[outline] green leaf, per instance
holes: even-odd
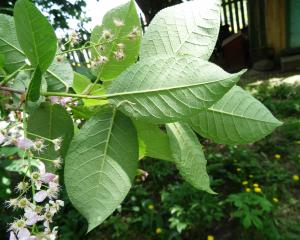
[[[109,41],[108,43],[100,45],[105,49],[101,51],[101,47],[96,47],[92,48],[92,58],[96,59],[100,56],[104,56],[108,58],[107,62],[98,66],[94,70],[94,74],[100,77],[100,79],[104,81],[113,79],[123,72],[126,68],[135,63],[138,57],[140,49],[141,36],[142,32],[140,20],[133,0],[131,1],[114,9],[113,9],[106,14],[103,19],[103,24],[100,26],[96,26],[92,32],[91,41],[92,44],[97,44]],[[120,44],[124,44],[124,60],[117,60],[114,53],[118,51]],[[112,39],[106,39],[103,36],[103,31],[109,31],[112,35]],[[129,35],[134,29],[138,36],[130,38]],[[122,26],[117,26],[116,22],[122,21],[124,25]]]
[[[35,67],[39,66],[42,73],[46,71],[52,62],[56,53],[57,45],[57,40],[53,28],[47,20],[37,8],[32,3],[27,0],[18,0],[14,7],[14,17],[18,41],[19,41],[21,47],[25,53],[32,65]]]
[[[4,54],[0,54],[0,68],[3,68],[5,64],[5,55]]]
[[[11,73],[18,69],[25,64],[25,57],[21,49],[16,35],[14,19],[10,16],[2,14],[0,14],[0,54],[3,54],[5,57],[5,62],[4,69],[9,73]]]
[[[44,151],[39,154],[36,151],[35,156],[53,160],[60,156],[64,157],[67,151],[74,132],[73,122],[70,116],[66,110],[62,106],[58,105],[52,105],[49,103],[42,103],[39,108],[30,114],[28,121],[28,128],[27,126],[28,137],[35,141],[38,137],[30,134],[33,134],[44,137],[52,140],[61,137],[63,138],[62,145],[59,151],[55,151],[53,143],[45,140],[46,147]],[[47,166],[51,169],[50,165]],[[46,165],[49,162],[45,162]]]
[[[80,119],[89,120],[95,113],[96,111],[97,113],[98,109],[89,108],[84,106],[71,106],[73,117],[76,119]]]
[[[134,121],[134,124],[136,128],[139,140],[139,145],[140,145],[144,146],[145,150],[144,151],[144,156],[147,156],[152,158],[164,160],[171,161],[173,160],[168,138],[167,134],[160,129],[159,126],[147,123],[140,121]]]
[[[161,56],[144,59],[128,69],[119,76],[111,85],[108,91],[110,103],[118,105],[122,102],[127,101],[127,103],[122,104],[120,108],[123,112],[130,116],[139,120],[144,120],[154,123],[160,123],[175,122],[187,118],[203,109],[205,109],[221,98],[239,79],[241,73],[235,74],[231,74],[227,73],[217,66],[201,59],[187,56]]]
[[[32,76],[28,89],[26,97],[26,99],[31,101],[34,102],[38,101],[40,97],[40,92],[42,80],[42,73],[38,65],[35,69],[35,70],[32,75]]]
[[[93,85],[90,79],[87,78],[87,77],[76,72],[74,72],[74,80],[73,85],[72,87],[77,94],[81,94],[91,87]],[[87,99],[83,99],[84,105],[88,107],[98,105],[102,105],[107,104],[108,101],[107,100]],[[89,95],[94,96],[104,95],[106,92],[104,85],[100,86],[101,85],[95,85]]]
[[[173,153],[173,157],[177,168],[184,179],[197,189],[206,191],[209,193],[215,193],[210,189],[209,177],[206,171],[206,160],[201,146],[197,137],[188,124],[182,123],[172,123],[166,125],[167,129],[168,137],[169,135],[171,149]]]
[[[65,171],[65,182],[68,195],[72,203],[78,210],[89,222],[89,232],[104,221],[121,203],[127,194],[131,187],[132,181],[137,171],[138,155],[138,143],[135,129],[129,118],[114,109],[109,107],[105,107],[99,112],[91,118],[75,136],[71,143],[66,160]]]
[[[58,56],[52,63],[46,73],[45,76],[48,86],[48,91],[53,92],[68,92],[69,88],[70,87],[71,87],[73,82],[74,76],[73,70],[70,64],[67,59],[63,58],[62,60],[60,56]]]
[[[145,36],[143,37],[140,58],[142,59],[156,55],[163,54],[190,55],[208,60],[213,50],[218,36],[220,23],[220,0],[198,1],[191,1],[180,4],[164,9],[157,14],[152,21],[147,29]]]
[[[272,132],[272,131],[283,123],[277,120],[267,108],[260,102],[241,88],[237,86],[235,86],[220,100],[208,109],[202,111],[193,117],[191,119],[190,124],[195,131],[204,137],[208,138],[217,143],[226,144],[242,144],[254,142],[264,137]]]

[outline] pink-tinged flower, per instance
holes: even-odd
[[[33,240],[37,239],[37,238],[33,236],[32,237],[30,232],[27,228],[23,228],[17,231],[17,236],[19,240]]]
[[[45,173],[41,175],[41,181],[48,184],[50,182],[54,181],[54,179],[58,176],[52,173]]]
[[[34,144],[30,139],[26,138],[19,138],[18,140],[17,138],[16,146],[23,150],[26,150],[31,148],[35,145]]]
[[[66,106],[66,104],[72,101],[72,98],[70,97],[62,97],[60,101],[60,103],[62,106]]]
[[[17,240],[15,233],[12,231],[10,231],[10,235],[9,240]]]
[[[39,203],[44,201],[48,195],[47,192],[47,191],[42,190],[38,192],[34,195],[33,199],[37,202]]]
[[[4,142],[6,138],[0,131],[0,146],[3,142],[4,144]]]
[[[59,184],[55,182],[49,182],[49,187],[47,191],[47,194],[50,199],[57,199],[59,191]]]
[[[60,102],[60,98],[56,96],[52,96],[49,98],[51,103],[54,104],[59,104]]]
[[[26,224],[29,226],[31,226],[35,224],[39,221],[45,220],[44,219],[44,217],[39,215],[38,214],[37,212],[30,208],[26,208],[25,211],[24,216],[26,219]]]

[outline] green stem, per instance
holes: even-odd
[[[93,96],[89,95],[77,94],[66,93],[56,92],[41,92],[41,95],[46,96],[55,96],[70,97],[77,98],[94,99],[108,99],[106,98],[110,95]]]
[[[23,65],[15,71],[9,75],[5,77],[3,81],[2,80],[2,85],[4,85],[10,80],[13,78],[22,70],[28,65],[26,64]]]
[[[27,134],[33,136],[46,140],[50,142],[53,142],[53,140],[39,135],[33,133],[27,132]]]
[[[60,55],[76,51],[80,51],[81,50],[93,48],[101,45],[109,43],[115,40],[109,40],[111,41],[107,41],[98,43],[90,43],[90,45],[88,46],[84,46],[86,45],[85,43],[83,47],[82,47],[71,49],[57,53],[57,55]]]
[[[32,158],[45,161],[52,162],[56,159],[53,159],[53,160],[40,157],[37,157],[33,156]]]
[[[104,99],[104,100],[108,98],[119,94],[110,94],[95,96],[80,94],[75,94],[63,92],[41,92],[40,94],[43,96],[47,97],[52,96],[68,97],[77,98],[94,99]],[[26,93],[25,91],[11,88],[7,87],[0,86],[0,90],[12,92],[20,94],[22,94]]]

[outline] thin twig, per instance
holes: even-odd
[[[20,94],[24,94],[25,92],[26,91],[11,88],[10,87],[0,86],[0,90],[11,92],[12,92]]]

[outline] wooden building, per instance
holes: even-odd
[[[278,66],[280,65],[283,70],[293,70],[300,69],[300,0],[248,0],[249,26],[249,41],[250,49],[249,49],[252,62],[258,61],[265,58],[274,60]]]

